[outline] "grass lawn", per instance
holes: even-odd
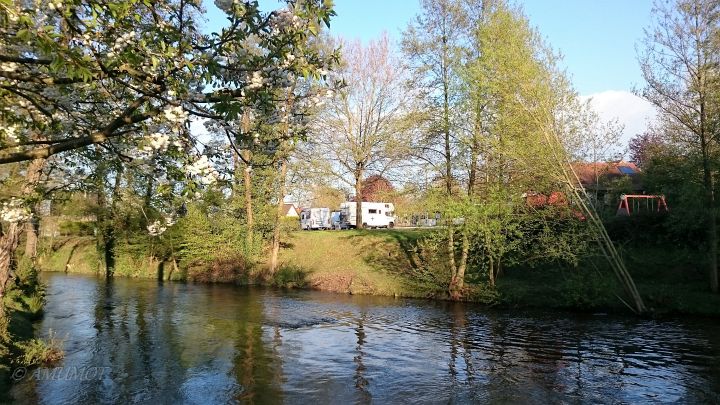
[[[408,276],[415,267],[414,248],[419,238],[427,234],[428,230],[406,229],[385,230],[304,231],[293,232],[289,238],[285,241],[280,253],[281,267],[302,273],[308,286],[325,290],[342,292],[405,296],[426,296],[429,291],[424,291],[411,283]]]

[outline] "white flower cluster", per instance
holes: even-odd
[[[4,202],[1,210],[0,211],[0,219],[7,222],[13,223],[25,221],[31,218],[31,214],[27,207],[25,207],[22,201],[13,197],[9,202]]]
[[[151,224],[147,226],[148,233],[152,236],[159,236],[163,234],[167,229],[175,223],[174,219],[171,217],[164,217],[164,221],[156,220]]]
[[[9,72],[14,72],[18,69],[19,65],[17,63],[13,62],[2,62],[4,63],[0,63],[0,71]]]
[[[172,123],[177,124],[184,124],[188,118],[189,114],[180,106],[170,106],[165,109],[163,113],[166,119]]]
[[[169,135],[155,132],[148,137],[148,144],[142,149],[148,152],[155,152],[153,151],[165,152],[170,144],[170,139]]]
[[[260,88],[264,85],[264,80],[262,75],[260,71],[256,71],[252,73],[252,74],[248,79],[250,83],[245,87],[248,89],[255,89]]]
[[[17,127],[13,125],[14,126],[9,126],[5,128],[4,129],[6,139],[11,143],[16,143],[20,140],[17,134]]]
[[[62,8],[63,4],[61,0],[55,0],[49,2],[48,7],[52,10],[56,10],[60,11]]]
[[[137,34],[134,30],[124,34],[117,39],[110,52],[106,55],[111,58],[115,56],[117,52],[119,52],[126,48],[131,42],[137,39]]]
[[[205,155],[203,155],[192,164],[186,166],[187,173],[191,176],[199,176],[201,184],[208,185],[215,183],[219,179],[219,174],[212,164]]]
[[[309,97],[306,101],[309,108],[315,107],[320,107],[324,105],[326,101],[323,99],[323,94],[319,93]],[[331,89],[329,89],[325,92],[324,97],[328,99],[332,99],[336,93]]]
[[[288,10],[281,10],[275,13],[270,23],[273,35],[278,35],[280,32],[289,30],[290,29],[299,29],[302,25],[302,21],[299,17]]]
[[[296,57],[293,53],[289,53],[285,55],[285,56],[280,67],[284,69],[288,68],[296,59]]]

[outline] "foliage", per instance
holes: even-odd
[[[274,274],[271,283],[271,285],[278,287],[295,288],[302,288],[307,286],[307,271],[301,267],[294,265],[284,265]]]
[[[701,184],[701,189],[691,197],[702,202],[706,234],[707,260],[710,290],[718,293],[718,243],[716,187],[718,146],[718,124],[720,81],[716,67],[720,61],[720,50],[717,39],[720,28],[720,3],[710,0],[676,0],[671,2],[655,4],[653,25],[647,30],[642,52],[639,59],[646,85],[638,92],[656,107],[660,113],[659,126],[652,131],[659,133],[666,146],[659,148],[661,152],[669,147],[672,151],[669,155],[684,156],[685,162],[694,168],[682,172],[689,184]]]
[[[54,364],[64,357],[62,346],[62,341],[53,335],[51,330],[49,339],[46,341],[39,339],[32,339],[25,341],[18,342],[16,346],[22,354],[17,360],[19,366],[27,367],[32,366]]]
[[[179,256],[185,264],[210,261],[214,259],[225,259],[230,258],[238,254],[242,254],[247,257],[251,257],[258,252],[259,247],[250,247],[251,250],[244,251],[245,247],[244,232],[242,226],[238,226],[238,221],[226,212],[221,211],[213,212],[203,211],[202,207],[191,205],[188,209],[187,215],[178,221],[176,232],[179,236],[178,240]]]

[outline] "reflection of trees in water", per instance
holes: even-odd
[[[367,313],[365,310],[361,310],[360,315],[357,320],[357,326],[354,328],[357,339],[357,344],[355,348],[356,354],[353,360],[356,366],[354,378],[355,386],[361,395],[361,399],[368,401],[372,398],[368,390],[369,381],[365,377],[366,367],[363,361],[365,353],[362,347],[365,345],[367,336],[365,329],[365,325],[367,318]]]
[[[248,289],[241,294],[237,294],[235,298],[238,302],[238,307],[240,311],[234,321],[235,358],[233,360],[233,371],[237,382],[242,386],[242,392],[237,399],[245,403],[269,403],[282,402],[282,390],[278,383],[282,380],[277,375],[282,375],[281,366],[278,361],[273,349],[268,350],[263,340],[264,305],[262,297],[254,290]]]
[[[95,322],[96,336],[92,359],[86,365],[100,367],[110,367],[110,373],[107,377],[112,378],[112,384],[105,386],[96,382],[87,382],[82,389],[88,402],[107,401],[109,395],[113,402],[129,402],[156,398],[171,399],[179,397],[177,377],[183,375],[184,368],[181,364],[182,349],[178,330],[172,321],[175,307],[174,299],[165,297],[167,292],[162,286],[148,285],[119,286],[111,279],[103,283],[99,283],[95,309]],[[125,279],[122,284],[130,284]]]
[[[450,339],[450,350],[449,373],[453,387],[458,387],[461,372],[467,382],[473,382],[475,372],[472,359],[472,352],[468,341],[469,339],[467,327],[467,310],[462,303],[453,302],[449,311],[451,316],[450,331],[449,337]],[[459,369],[457,364],[460,359],[464,365]]]

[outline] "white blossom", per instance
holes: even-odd
[[[250,78],[250,82],[251,83],[246,86],[247,89],[254,89],[262,87],[263,85],[264,80],[260,71],[255,71]]]
[[[157,220],[152,223],[146,227],[148,232],[152,236],[159,236],[163,234],[167,229],[175,224],[175,219],[171,216],[165,216],[161,222],[161,220]]]
[[[286,9],[278,11],[274,14],[272,19],[270,23],[274,35],[276,35],[281,31],[285,31],[293,28],[296,29],[302,27],[302,20],[296,15],[292,13],[292,11]]]
[[[167,228],[164,223],[158,220],[156,220],[151,224],[147,226],[148,233],[152,236],[159,236],[163,234],[167,229]]]
[[[170,106],[165,109],[163,113],[166,119],[172,123],[177,124],[184,124],[188,118],[189,114],[180,106]]]
[[[6,139],[11,143],[15,143],[19,142],[19,138],[17,134],[17,127],[13,125],[13,126],[6,127],[4,130]]]
[[[61,10],[63,6],[62,1],[58,0],[55,0],[48,3],[48,7],[52,10],[56,10],[60,11]]]
[[[2,62],[4,63],[0,63],[0,71],[9,72],[14,72],[18,69],[19,65],[17,63],[13,62]]]
[[[4,202],[0,211],[0,219],[7,222],[13,223],[25,221],[31,218],[31,214],[28,208],[24,206],[23,202],[20,199],[13,198],[8,202]]]
[[[207,156],[203,155],[191,165],[187,165],[186,168],[187,173],[191,176],[198,176],[201,184],[208,185],[215,183],[219,179],[219,174],[212,164],[208,159]]]
[[[170,144],[170,139],[169,135],[160,133],[154,133],[148,137],[149,145],[154,151],[165,152]]]

